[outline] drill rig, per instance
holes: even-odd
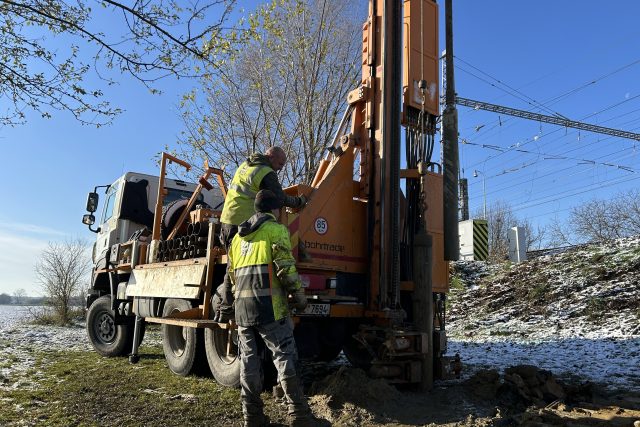
[[[363,26],[362,75],[360,85],[348,94],[347,107],[336,134],[310,185],[297,185],[284,190],[290,194],[308,196],[308,205],[300,211],[282,210],[279,220],[289,228],[297,268],[310,304],[303,312],[295,313],[295,338],[301,358],[332,360],[343,351],[351,363],[393,383],[418,384],[430,389],[434,377],[446,371],[445,297],[448,290],[448,266],[445,257],[445,241],[457,241],[457,228],[446,233],[442,166],[432,160],[439,110],[438,79],[438,6],[433,0],[370,0],[368,19]],[[203,360],[219,383],[233,387],[239,385],[239,353],[234,325],[213,322],[211,306],[217,303],[215,284],[220,283],[226,267],[226,256],[218,240],[220,211],[201,206],[191,212],[199,193],[213,188],[207,181],[210,175],[217,175],[222,196],[226,193],[220,170],[208,167],[189,201],[184,203],[173,221],[163,213],[165,159],[186,167],[190,166],[166,154],[163,158],[150,242],[140,238],[113,245],[107,260],[95,268],[88,304],[88,334],[97,351],[107,357],[123,353],[126,345],[133,346],[131,361],[135,363],[145,321],[163,324],[163,346],[170,369],[181,376],[192,372]],[[97,194],[91,192],[87,209],[94,212],[97,204]],[[85,214],[85,223],[93,225],[94,216]],[[123,195],[117,208],[122,209],[128,202]],[[191,240],[201,245],[191,251]]]
[[[431,0],[381,1],[370,1],[368,18],[363,27],[362,83],[348,95],[348,106],[326,158],[322,160],[311,186],[296,186],[287,190],[295,194],[305,194],[311,201],[300,213],[283,213],[282,221],[289,226],[301,276],[309,281],[307,294],[321,301],[331,301],[330,318],[343,320],[345,336],[341,337],[345,354],[353,364],[367,368],[371,374],[398,383],[422,382],[425,387],[431,386],[434,361],[440,373],[444,365],[441,358],[447,348],[444,328],[444,301],[448,286],[448,269],[444,254],[443,205],[443,183],[440,165],[432,161],[439,103],[438,88],[438,6]],[[300,315],[299,329],[304,330],[309,319]],[[333,283],[331,292],[327,293],[323,283]],[[295,339],[304,343],[304,334],[299,333]],[[341,330],[335,323],[329,330]],[[400,168],[403,158],[407,168]]]

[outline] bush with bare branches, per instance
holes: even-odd
[[[35,266],[36,276],[44,293],[54,309],[54,313],[59,323],[64,324],[69,323],[72,317],[72,308],[71,301],[88,279],[90,268],[89,256],[86,242],[78,239],[61,242],[50,242],[42,252]]]
[[[602,242],[614,239],[640,235],[640,191],[636,189],[620,193],[610,199],[594,199],[572,208],[566,224],[556,221],[552,225],[552,243],[557,246],[590,242]]]

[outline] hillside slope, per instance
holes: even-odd
[[[450,351],[459,352],[469,367],[492,367],[528,363],[548,369],[561,376],[582,378],[617,388],[640,388],[640,306],[640,238],[624,239],[601,245],[587,245],[555,255],[547,255],[518,264],[487,265],[483,262],[457,262],[452,267],[452,291],[449,299],[448,332],[451,339]]]

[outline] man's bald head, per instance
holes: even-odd
[[[265,154],[267,156],[272,167],[276,172],[282,169],[286,163],[287,159],[286,154],[281,147],[274,146],[268,149]]]

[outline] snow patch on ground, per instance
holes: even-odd
[[[572,251],[540,257],[518,265],[488,265],[483,262],[457,262],[454,267],[455,277],[459,284],[453,288],[449,298],[452,305],[447,314],[448,355],[459,353],[465,366],[462,381],[481,369],[490,368],[500,370],[514,365],[529,364],[551,371],[558,378],[601,383],[612,389],[640,390],[640,238],[616,241],[609,245],[585,246]],[[35,367],[35,354],[49,351],[70,350],[92,351],[83,322],[70,327],[42,326],[27,324],[29,312],[26,307],[0,306],[0,390],[12,387],[33,387],[39,375],[25,375]],[[160,343],[160,334],[146,332],[145,343]]]
[[[36,379],[40,377],[41,373],[33,372],[37,355],[43,352],[65,350],[90,350],[91,346],[88,341],[83,323],[77,323],[69,327],[60,327],[28,324],[27,322],[30,316],[29,307],[9,306],[0,306],[0,362],[0,385],[0,390],[12,388],[33,388],[37,386]]]
[[[483,262],[457,262],[453,270],[459,283],[451,294],[452,305],[447,328],[449,339],[448,353],[461,355],[469,376],[481,368],[504,368],[519,364],[531,364],[551,371],[560,378],[602,383],[611,389],[640,390],[640,276],[640,238],[618,240],[606,245],[582,246],[576,250],[554,255],[549,255],[519,264],[488,265]]]
[[[0,390],[11,388],[33,388],[37,386],[36,380],[42,375],[38,372],[33,372],[37,356],[46,356],[46,352],[65,351],[93,351],[87,335],[85,321],[76,321],[70,326],[63,327],[46,325],[35,325],[28,322],[32,319],[31,307],[11,306],[0,306]],[[144,339],[145,345],[161,345],[161,335],[158,328],[150,331],[148,327]]]
[[[452,339],[449,344],[450,353],[460,353],[465,367],[465,377],[469,377],[479,370],[495,368],[501,370],[508,367],[523,364],[533,365],[552,372],[557,378],[574,381],[589,381],[604,384],[610,389],[619,389],[640,390],[640,338],[629,339],[608,339],[594,340],[584,339],[536,340],[520,341],[516,340],[502,341],[483,339],[474,340]]]

